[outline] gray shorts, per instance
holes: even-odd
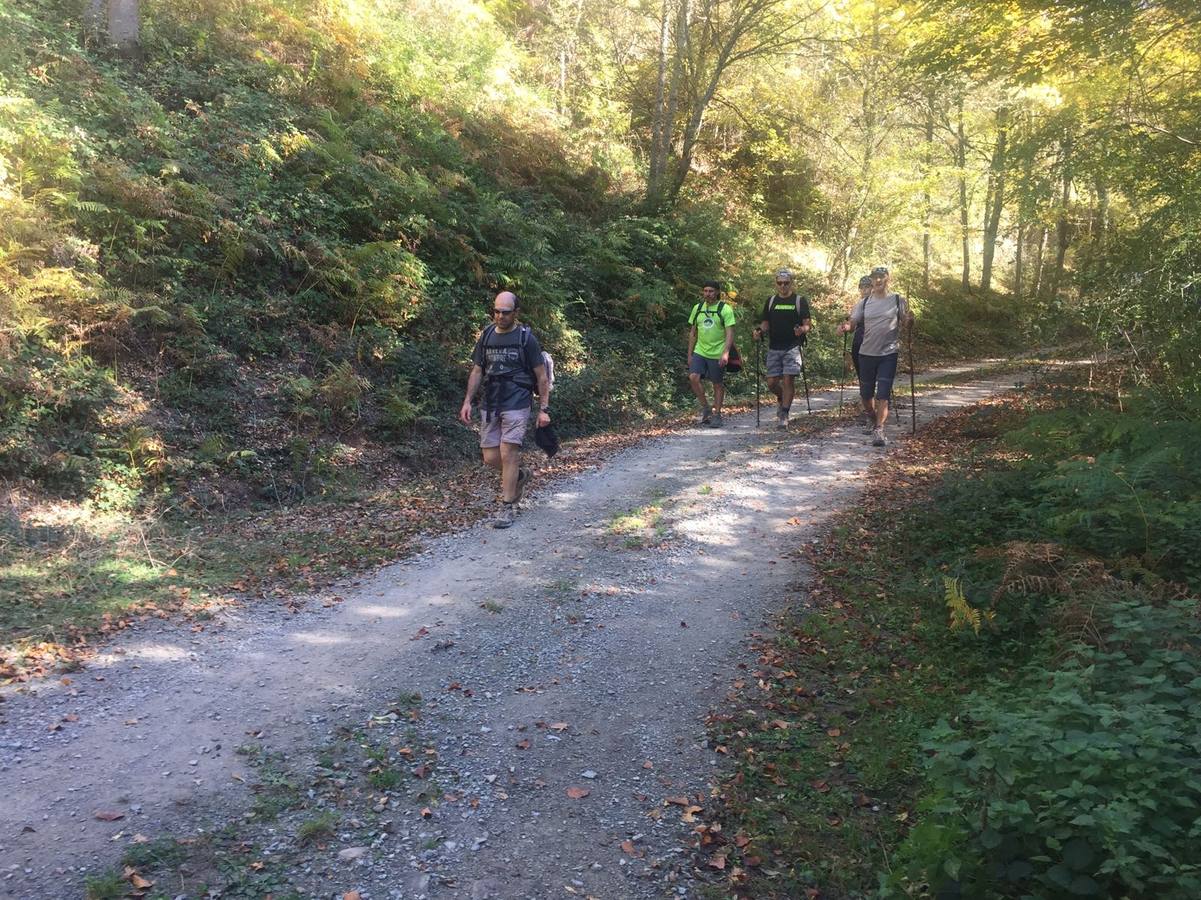
[[[490,415],[486,412],[482,413],[480,440],[481,448],[497,448],[502,443],[521,445],[526,431],[530,414],[529,409],[494,412]]]
[[[707,380],[715,384],[722,384],[724,379],[724,368],[720,366],[720,360],[702,356],[694,352],[691,358],[689,368],[689,374],[698,374],[703,380]]]
[[[802,370],[802,362],[799,346],[785,350],[768,350],[766,356],[766,376],[771,377],[776,377],[784,375],[794,376],[800,374]]]

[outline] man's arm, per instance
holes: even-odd
[[[693,354],[695,345],[698,335],[698,331],[696,326],[692,325],[689,336],[688,345],[688,364],[691,365],[691,357]]]
[[[732,325],[725,326],[725,343],[722,355],[719,362],[720,366],[725,367],[728,363],[731,351],[734,341],[734,329]]]
[[[536,378],[539,401],[539,413],[537,417],[537,427],[544,427],[550,423],[549,407],[550,387],[545,365],[537,365],[533,370]]]
[[[464,424],[470,424],[472,408],[472,399],[475,395],[480,385],[483,375],[483,370],[481,366],[477,364],[473,366],[469,377],[464,400],[460,411],[459,418]]]

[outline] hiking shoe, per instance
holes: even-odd
[[[497,514],[489,523],[492,528],[499,529],[505,529],[510,527],[514,524],[516,516],[516,503],[502,502],[501,507]]]
[[[789,416],[789,411],[781,409],[777,413],[777,424],[776,426],[778,430],[785,430],[788,428]]]
[[[709,426],[713,428],[721,428],[724,424],[722,415],[720,411],[714,412],[708,422]]]
[[[885,436],[882,428],[877,428],[873,430],[873,436],[872,445],[878,447],[882,447],[887,445],[887,439]]]
[[[519,502],[523,497],[525,488],[531,476],[530,470],[524,467],[520,467],[516,485],[516,495],[514,503]]]
[[[698,415],[696,423],[698,426],[710,424],[711,416],[711,406],[705,405],[702,411]]]

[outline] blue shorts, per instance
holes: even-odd
[[[898,364],[898,353],[894,353],[883,356],[859,355],[860,394],[865,401],[874,398],[885,401],[890,399],[892,386],[896,376]]]
[[[708,358],[694,352],[690,358],[689,374],[698,374],[703,380],[707,380],[715,384],[722,384],[724,379],[724,369],[720,364],[720,360]]]

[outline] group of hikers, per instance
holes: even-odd
[[[550,393],[553,381],[553,365],[529,327],[517,321],[521,302],[513,291],[498,292],[491,309],[493,320],[476,339],[465,397],[458,418],[470,427],[477,393],[484,387],[480,410],[480,445],[484,464],[501,472],[501,506],[490,525],[505,529],[515,522],[517,506],[530,479],[530,470],[521,465],[521,448],[529,423],[533,398],[538,397],[537,441],[551,452],[558,443],[551,431]],[[859,280],[860,296],[838,328],[839,335],[854,332],[850,356],[858,381],[864,422],[875,446],[886,446],[885,430],[903,330],[914,323],[906,298],[890,290],[890,271],[879,265]],[[698,403],[697,425],[718,428],[723,426],[724,376],[739,361],[734,343],[734,307],[720,299],[721,287],[715,280],[702,285],[702,297],[689,311],[688,381]],[[787,430],[797,375],[804,375],[803,349],[813,325],[809,300],[796,293],[793,273],[787,268],[775,272],[775,292],[765,303],[752,334],[756,343],[767,338],[766,371],[768,389],[776,397],[776,428]],[[708,400],[705,382],[712,383],[713,402]]]

